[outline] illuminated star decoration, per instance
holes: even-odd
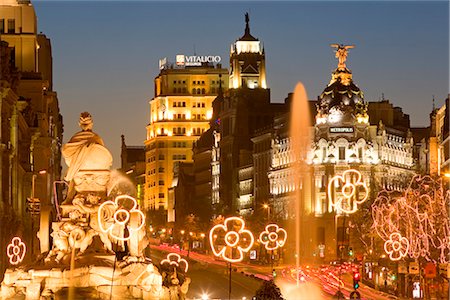
[[[102,232],[108,233],[113,238],[120,241],[130,240],[131,234],[126,235],[123,234],[125,227],[130,231],[134,231],[136,232],[143,228],[145,221],[145,216],[137,207],[137,202],[133,197],[126,195],[118,195],[114,201],[107,201],[101,204],[98,211],[98,219],[99,227]],[[137,220],[137,224],[134,224],[133,220]]]
[[[279,247],[283,247],[286,241],[287,237],[287,232],[276,224],[270,224],[266,226],[264,231],[260,233],[259,239],[264,246],[265,246],[266,250],[275,250],[279,248]]]
[[[350,169],[343,172],[342,176],[338,175],[334,176],[329,182],[328,187],[328,197],[331,204],[335,209],[339,212],[350,214],[355,213],[358,209],[357,205],[361,204],[367,200],[369,193],[369,191],[366,185],[362,180],[362,176],[360,172],[354,169]],[[335,188],[337,184],[341,185],[342,183],[342,187],[339,191],[337,188],[334,197],[332,192]]]
[[[397,261],[406,256],[408,252],[409,248],[409,242],[407,238],[403,237],[402,237],[400,233],[392,233],[390,236],[389,240],[387,240],[384,244],[384,249],[387,254],[389,254],[390,259],[394,261]]]
[[[11,242],[7,247],[7,255],[9,259],[10,264],[15,265],[16,265],[22,262],[26,253],[26,246],[19,237],[14,237]]]
[[[429,176],[423,176],[417,175],[411,179],[409,186],[402,192],[384,190],[380,192],[372,205],[373,228],[384,241],[389,241],[392,233],[399,233],[409,241],[408,255],[412,258],[416,259],[422,257],[429,261],[443,263],[449,263],[450,243],[450,220],[447,208],[450,206],[450,190],[445,191],[442,179],[435,179]]]
[[[230,217],[225,219],[224,224],[217,224],[211,229],[209,234],[210,244],[214,255],[221,258],[231,263],[243,261],[243,252],[248,252],[251,248],[253,246],[254,240],[253,234],[249,230],[245,229],[245,224],[244,220],[238,217]]]
[[[166,256],[168,257],[164,259],[159,263],[162,265],[168,264],[170,267],[170,265],[174,265],[175,267],[180,268],[186,273],[188,270],[188,262],[179,255],[180,254],[174,253],[170,253]]]

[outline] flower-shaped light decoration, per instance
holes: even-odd
[[[26,252],[26,246],[19,237],[14,237],[11,242],[7,247],[7,256],[9,257],[9,261],[11,265],[16,265],[22,262],[25,256]]]
[[[243,252],[248,252],[251,248],[253,246],[254,240],[253,234],[249,230],[245,229],[245,224],[244,220],[238,217],[230,217],[224,220],[224,224],[217,224],[210,230],[209,237],[211,247],[215,256],[220,257],[231,263],[242,261],[243,257]]]
[[[98,211],[98,221],[100,230],[108,234],[113,238],[122,241],[130,240],[131,234],[125,234],[125,227],[130,231],[134,231],[136,232],[143,228],[145,221],[145,216],[137,207],[137,202],[133,197],[126,195],[118,195],[114,201],[107,201],[101,204]]]
[[[328,187],[328,197],[331,205],[335,207],[337,211],[344,213],[351,214],[357,212],[357,205],[361,204],[367,200],[369,193],[369,191],[365,183],[363,182],[361,173],[358,170],[350,169],[343,172],[342,176],[338,175],[334,176],[329,182]],[[336,189],[335,191],[334,198],[332,192],[338,184],[342,186],[341,190]]]
[[[265,231],[261,232],[259,239],[264,246],[265,246],[266,250],[275,250],[279,248],[279,247],[283,247],[286,241],[287,237],[287,232],[276,224],[270,224],[266,226]]]
[[[400,233],[395,232],[391,234],[389,240],[387,240],[384,244],[384,249],[387,254],[389,254],[390,259],[394,261],[397,261],[406,256],[408,252],[409,248],[409,242],[407,238],[402,236]]]
[[[171,266],[172,265],[182,270],[186,273],[188,270],[188,262],[179,255],[180,254],[174,253],[169,253],[167,256],[167,258],[162,260],[160,263],[163,267],[163,265],[167,265]]]

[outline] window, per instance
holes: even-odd
[[[205,81],[201,81],[201,84],[205,84]]]
[[[173,83],[176,84],[178,82],[174,80]]]
[[[164,198],[164,193],[159,193],[159,198],[161,198],[159,199]]]
[[[158,172],[160,173],[164,173],[164,167],[159,167]]]
[[[4,19],[0,19],[0,33],[5,33],[5,24],[4,20],[5,21]]]
[[[173,107],[177,107],[177,102],[173,102]]]
[[[202,108],[205,108],[205,103],[203,102],[202,104],[201,102]]]
[[[181,93],[181,88],[178,88],[177,91],[179,93]]]
[[[164,180],[159,180],[158,184],[161,186],[164,186]]]
[[[187,81],[183,80],[182,83],[185,84],[186,82]]]
[[[177,92],[177,88],[174,87],[173,89],[173,93],[176,93]]]
[[[182,107],[186,107],[186,102],[182,102]]]
[[[201,93],[204,94],[206,93],[205,87],[204,89],[203,87]]]
[[[160,148],[164,148],[165,147],[165,143],[161,141],[159,142],[158,143],[158,147]]]
[[[201,89],[199,87],[197,90],[197,94],[201,94]]]
[[[15,20],[13,19],[8,19],[8,33],[15,33]]]
[[[345,160],[345,147],[339,147],[339,160]]]
[[[186,87],[183,87],[182,90],[183,93],[186,93],[187,92]]]
[[[166,157],[162,154],[159,154],[158,159],[159,160],[164,160],[165,158]]]
[[[196,94],[196,89],[194,87],[192,90],[192,94]]]

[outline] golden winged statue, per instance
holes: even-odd
[[[338,58],[338,69],[344,69],[346,68],[346,64],[345,64],[347,57],[348,53],[348,49],[351,49],[355,47],[354,45],[333,44],[332,44],[330,46],[337,49],[335,53],[336,53],[335,57]]]

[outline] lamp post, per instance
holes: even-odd
[[[269,204],[265,203],[263,206],[263,208],[267,210],[267,221],[270,222],[270,208]]]
[[[193,232],[189,232],[188,243],[188,252],[187,256],[189,259],[190,254],[191,242],[193,234]]]
[[[202,239],[202,248],[205,253],[207,252],[204,250],[206,250],[204,241],[205,235],[206,234],[202,233],[200,235]]]
[[[34,216],[40,212],[40,200],[39,198],[35,198],[35,191],[36,179],[38,175],[42,175],[47,173],[47,171],[46,170],[42,170],[37,173],[33,173],[32,178],[31,194],[29,199],[28,200],[28,208],[31,214],[31,254],[33,257],[34,253],[34,236],[35,238],[34,229]]]

